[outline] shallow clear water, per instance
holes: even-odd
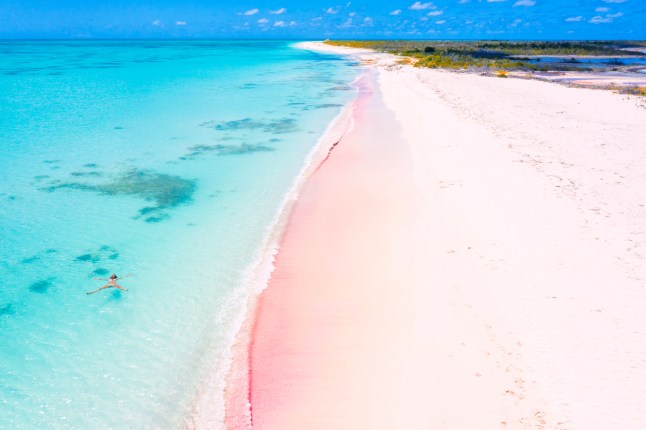
[[[137,42],[0,42],[0,428],[23,429],[181,428],[206,373],[224,363],[218,361],[226,352],[236,306],[235,293],[285,195],[322,132],[353,94],[348,85],[357,72],[346,60],[295,49],[285,42]],[[105,290],[91,296],[84,294],[105,283],[92,279],[113,273],[135,275],[120,282],[128,291]]]

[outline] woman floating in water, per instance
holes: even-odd
[[[109,278],[94,278],[92,279],[99,280],[104,280],[108,281],[108,283],[101,287],[93,291],[85,293],[88,294],[92,294],[104,289],[111,288],[116,288],[123,291],[127,291],[128,290],[124,288],[116,283],[117,278],[118,279],[122,279],[133,275],[129,274],[122,277],[121,278],[117,277],[117,275],[113,273]]]

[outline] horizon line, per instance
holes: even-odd
[[[283,38],[265,38],[243,37],[179,37],[131,38],[127,37],[99,38],[86,37],[70,38],[4,38],[0,37],[0,42],[41,41],[154,41],[323,41],[327,40],[350,41],[516,41],[521,42],[544,41],[593,42],[646,42],[646,39],[600,38],[569,39],[567,38],[463,38],[374,38],[370,37],[364,38],[334,38],[328,37],[294,38],[289,37]]]

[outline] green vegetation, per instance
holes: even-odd
[[[377,51],[415,58],[417,67],[460,69],[480,68],[484,69],[540,71],[551,70],[586,70],[579,67],[575,67],[560,63],[547,66],[529,62],[528,56],[550,55],[567,57],[574,56],[610,56],[615,57],[624,56],[645,55],[640,53],[623,51],[622,48],[646,46],[646,42],[614,42],[591,41],[580,42],[572,41],[555,42],[545,41],[529,41],[525,42],[507,41],[329,41],[325,42],[333,45],[372,49]]]
[[[616,89],[619,92],[623,94],[630,94],[639,96],[646,97],[646,87],[634,86],[630,86],[626,87],[620,87]]]

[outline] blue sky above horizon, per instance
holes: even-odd
[[[341,2],[315,0],[305,3],[294,0],[227,1],[187,0],[181,2],[166,0],[149,1],[113,0],[109,3],[90,0],[34,0],[28,3],[23,0],[0,0],[0,38],[288,38],[299,39],[344,38],[467,39],[646,39],[646,0],[477,0],[391,1],[385,2],[361,0]]]

